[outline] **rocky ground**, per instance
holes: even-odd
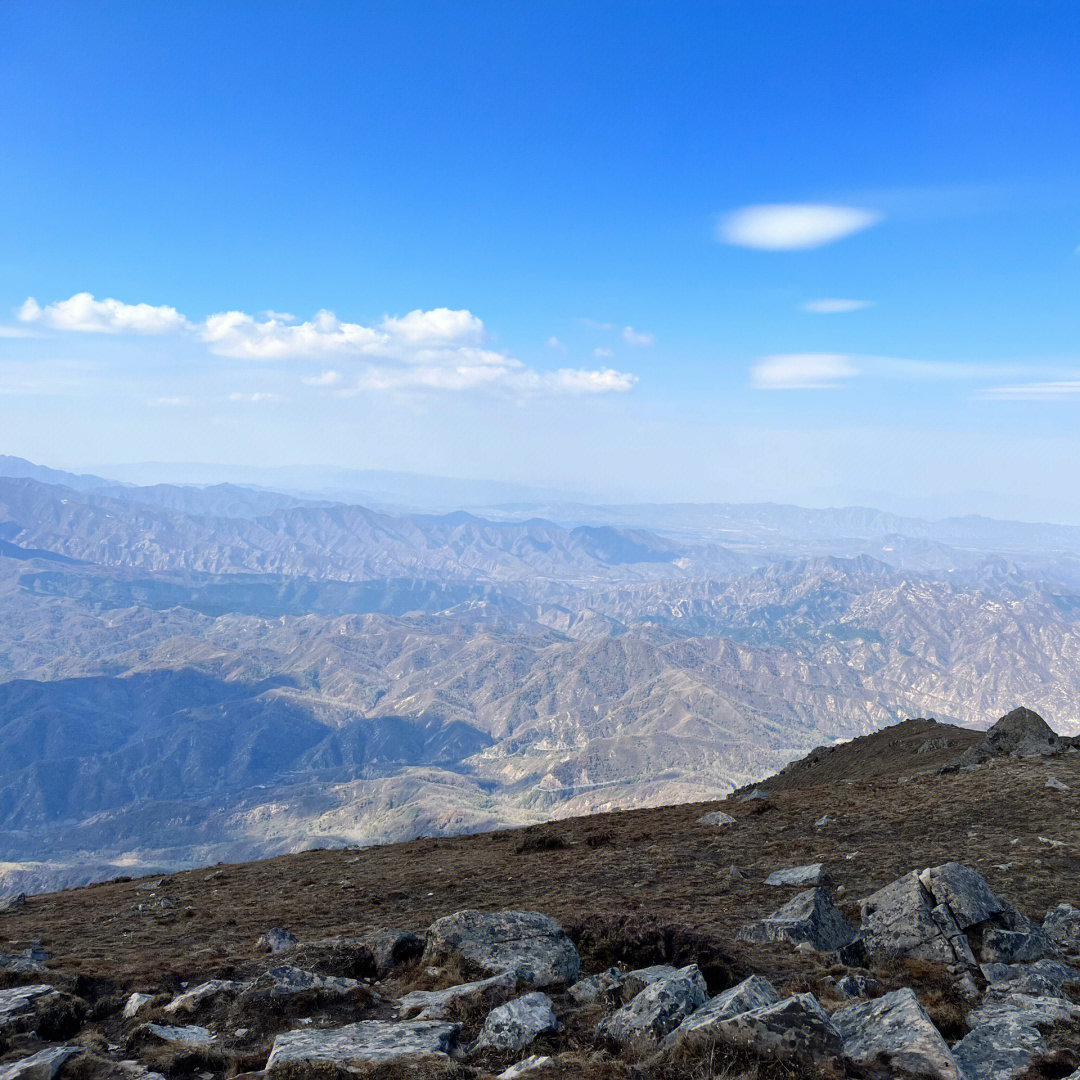
[[[913,721],[810,757],[772,780],[718,803],[609,814],[507,832],[357,850],[323,851],[17,899],[0,912],[0,1079],[303,1077],[572,1077],[614,1079],[930,1076],[957,1080],[1080,1077],[1080,754],[1029,712],[1006,717],[985,738],[929,721]]]

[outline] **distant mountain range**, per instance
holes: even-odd
[[[713,797],[774,770],[817,744],[860,735],[908,715],[931,715],[975,726],[989,722],[1023,699],[1066,732],[1080,731],[1080,530],[969,519],[931,523],[860,510],[808,511],[776,506],[585,507],[536,518],[523,506],[477,514],[403,514],[234,484],[139,486],[52,472],[9,457],[1,464],[0,506],[0,884],[37,887],[90,880],[126,867],[168,868],[332,844],[471,830],[605,809]]]

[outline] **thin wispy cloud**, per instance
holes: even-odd
[[[1038,401],[1074,400],[1080,399],[1080,379],[1051,381],[993,387],[981,391],[977,396],[985,400]]]
[[[805,353],[764,356],[751,367],[751,381],[754,388],[770,390],[799,389],[825,389],[837,387],[859,374],[859,369],[851,357],[841,354]]]
[[[632,347],[647,347],[655,344],[655,336],[651,333],[636,330],[630,326],[625,326],[621,332],[621,337],[626,344]]]
[[[566,354],[568,350],[567,346],[556,336],[552,336],[548,338],[546,343],[547,347],[554,350]]]
[[[113,299],[96,300],[90,293],[78,293],[70,298],[43,306],[30,297],[18,311],[21,322],[61,332],[151,335],[177,334],[202,343],[212,355],[253,361],[352,361],[353,386],[362,389],[401,389],[460,390],[495,388],[520,393],[569,393],[624,392],[636,385],[635,376],[605,368],[598,371],[562,369],[554,372],[538,372],[502,350],[490,348],[484,322],[469,310],[441,308],[411,311],[402,316],[386,316],[372,326],[341,320],[332,311],[322,310],[310,319],[298,323],[293,316],[266,310],[259,317],[237,310],[214,313],[202,321],[193,321],[168,305],[130,304]],[[334,386],[344,379],[337,368],[304,379],[310,386]],[[628,328],[644,345],[652,339]]]
[[[582,317],[578,321],[582,324],[592,329],[604,331],[610,331],[614,329],[614,324],[595,320],[586,317]]]
[[[858,311],[874,306],[874,301],[840,298],[819,298],[804,302],[801,306],[805,312],[817,314],[840,314]]]
[[[599,346],[593,349],[593,356],[598,359],[609,358],[613,356],[613,351],[611,348],[604,346]]]
[[[229,395],[229,401],[237,403],[252,403],[256,404],[263,403],[276,402],[282,400],[281,395],[270,392],[234,392]]]
[[[853,207],[812,204],[772,204],[745,207],[722,216],[717,225],[717,239],[728,244],[769,251],[787,251],[811,249],[835,242],[879,223],[883,217],[878,211]]]

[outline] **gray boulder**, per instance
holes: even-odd
[[[1059,1023],[1073,1021],[1080,1015],[1080,1008],[1062,998],[1014,994],[999,1000],[990,1000],[969,1014],[970,1032],[953,1047],[954,1056],[966,1075],[973,1080],[1012,1080],[1027,1071],[1035,1057],[1049,1052],[1042,1031]]]
[[[701,824],[721,827],[737,823],[735,818],[721,811],[714,811],[703,815],[696,820]]]
[[[413,991],[403,996],[398,1002],[398,1015],[404,1019],[443,1020],[462,1007],[493,1007],[512,996],[517,986],[517,980],[511,972],[504,972],[486,979],[457,985],[445,989],[432,991]]]
[[[83,1046],[53,1046],[40,1051],[28,1057],[0,1066],[0,1080],[53,1080],[67,1061],[83,1052]]]
[[[696,965],[689,965],[668,976],[652,982],[642,990],[627,1004],[599,1023],[597,1030],[599,1037],[623,1044],[638,1038],[658,1040],[664,1037],[705,1002],[708,997],[705,981]]]
[[[1080,909],[1068,903],[1062,903],[1047,913],[1041,928],[1058,948],[1067,953],[1080,954]]]
[[[1000,997],[1015,994],[1026,994],[1040,996],[1060,996],[1067,985],[1080,981],[1080,971],[1056,960],[1044,958],[1029,964],[988,963],[981,966],[982,973],[987,982],[987,994],[992,997]]]
[[[879,1064],[904,1070],[912,1075],[944,1080],[963,1080],[958,1064],[945,1041],[910,989],[903,988],[873,1000],[840,1008],[832,1014],[832,1021],[842,1035],[844,1057],[857,1065]]]
[[[5,1033],[18,1030],[26,1030],[35,1026],[35,1020],[42,1010],[58,1002],[61,996],[53,987],[43,984],[36,984],[0,990],[0,1032]]]
[[[823,863],[815,863],[776,870],[765,879],[765,884],[771,886],[793,886],[797,887],[820,886],[827,885],[829,878]]]
[[[713,1029],[718,1041],[748,1049],[760,1056],[814,1062],[836,1062],[841,1058],[843,1042],[840,1033],[812,993],[795,995],[777,1003],[741,1013],[718,1022]]]
[[[780,996],[769,981],[758,975],[752,975],[746,979],[709,1000],[685,1019],[668,1037],[669,1043],[699,1038],[713,1038],[719,1022],[748,1011],[773,1005],[780,1001]]]
[[[966,750],[956,763],[961,768],[982,763],[994,757],[1011,756],[1026,758],[1044,756],[1057,753],[1065,747],[1062,740],[1037,713],[1021,706],[1001,718],[988,730],[984,741]]]
[[[996,916],[983,928],[979,948],[980,959],[985,963],[1027,963],[1035,961],[1055,951],[1054,943],[1048,934],[1036,923],[1012,908],[1008,908],[1001,914]]]
[[[562,928],[554,919],[536,912],[506,911],[493,913],[465,910],[438,920],[428,929],[424,960],[430,964],[439,964],[455,956],[489,974],[510,971],[525,985],[539,988],[572,984],[576,980],[581,966],[577,950]]]
[[[494,1008],[488,1015],[479,1036],[478,1045],[481,1049],[516,1052],[521,1050],[540,1036],[557,1030],[558,1024],[550,997],[542,992],[533,992]]]
[[[627,973],[615,967],[610,968],[580,980],[569,987],[567,993],[577,1005],[604,1004],[613,1004],[619,996],[626,981]]]
[[[294,1029],[277,1035],[266,1064],[266,1073],[271,1077],[284,1068],[296,1064],[330,1063],[346,1070],[374,1062],[382,1062],[402,1058],[443,1057],[453,1046],[462,1028],[459,1024],[434,1021],[413,1021],[397,1022],[372,1020],[358,1022],[338,1029]]]
[[[854,973],[849,973],[838,979],[836,983],[836,990],[846,998],[865,998],[877,993],[879,986],[877,980],[870,976]]]
[[[423,938],[413,932],[392,929],[375,931],[364,938],[370,949],[378,978],[385,978],[396,966],[418,957],[423,953],[425,943]]]
[[[51,958],[51,954],[39,946],[35,945],[14,953],[0,952],[0,970],[22,974],[40,974],[46,971],[46,962]]]
[[[738,939],[758,943],[787,942],[797,945],[804,943],[819,951],[826,952],[838,950],[850,944],[856,937],[856,933],[833,903],[827,892],[819,887],[799,894],[765,919],[743,926],[737,934]]]

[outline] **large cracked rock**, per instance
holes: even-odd
[[[788,942],[796,945],[806,943],[818,951],[827,952],[839,950],[851,944],[856,939],[856,933],[833,903],[827,892],[819,887],[799,894],[765,919],[743,926],[738,933],[738,939],[762,944],[777,942]]]
[[[413,991],[404,995],[398,1002],[398,1015],[404,1019],[440,1020],[448,1018],[452,1012],[466,1006],[471,1008],[478,1006],[490,1008],[513,996],[518,982],[512,973],[504,972],[486,979],[457,985],[445,989],[432,991]]]
[[[333,1029],[294,1029],[277,1035],[266,1065],[266,1073],[271,1077],[291,1065],[327,1063],[346,1069],[358,1067],[367,1063],[388,1061],[401,1058],[444,1057],[453,1046],[462,1027],[458,1024],[435,1021],[362,1021],[341,1028]]]
[[[688,965],[665,977],[653,981],[643,989],[627,1004],[599,1023],[596,1033],[602,1038],[625,1044],[639,1038],[659,1041],[702,1005],[708,997],[705,981],[697,965]]]
[[[769,981],[758,975],[753,975],[715,996],[682,1021],[668,1037],[668,1044],[688,1040],[713,1038],[720,1022],[744,1012],[773,1005],[780,1001],[780,996]]]
[[[747,1049],[760,1056],[808,1062],[835,1062],[840,1059],[843,1047],[842,1035],[812,993],[795,995],[774,1004],[750,1010],[727,1018],[715,1024],[713,1030],[718,1041]]]
[[[556,1031],[558,1024],[551,998],[541,992],[533,992],[494,1008],[488,1015],[479,1036],[478,1045],[481,1049],[515,1052],[522,1050],[542,1035]]]
[[[1021,706],[999,719],[987,732],[984,741],[966,750],[956,763],[961,768],[980,764],[994,757],[1010,756],[1024,758],[1047,756],[1059,752],[1064,745],[1061,739],[1038,713]]]
[[[846,1058],[857,1065],[879,1064],[904,1070],[912,1075],[942,1080],[964,1080],[957,1062],[945,1041],[910,989],[903,988],[873,1000],[841,1008],[833,1013],[832,1020],[843,1038],[843,1051]]]
[[[576,948],[560,925],[550,917],[536,912],[506,911],[491,913],[466,909],[438,920],[428,928],[424,962],[438,965],[455,956],[489,974],[511,971],[524,985],[540,988],[568,985],[576,981],[580,968],[580,959]]]
[[[982,962],[1010,962],[1039,959],[1052,945],[1042,930],[997,897],[979,873],[954,862],[899,878],[862,901],[861,937],[869,954],[876,959],[897,955],[974,967],[977,962],[965,930],[974,935]]]

